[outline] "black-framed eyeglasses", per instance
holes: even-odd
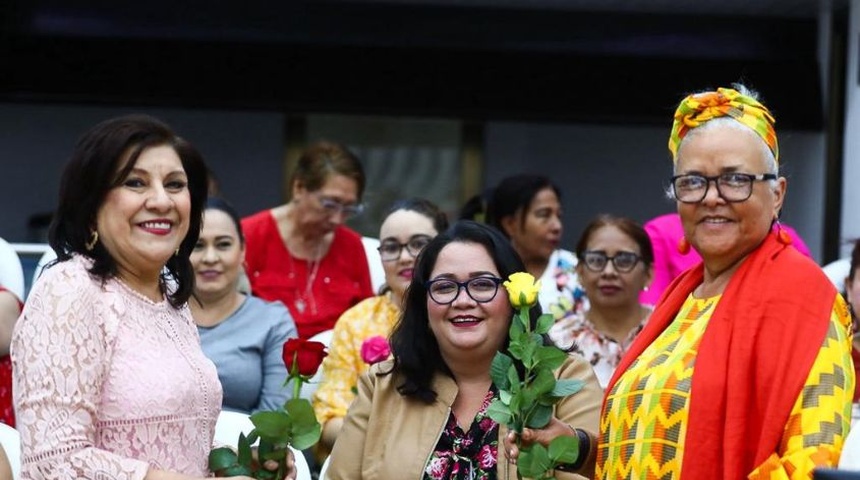
[[[382,241],[377,249],[379,251],[381,260],[386,262],[398,260],[401,256],[404,247],[410,255],[414,258],[429,244],[432,239],[429,235],[418,234],[413,236],[405,243],[401,243],[393,239],[387,239]]]
[[[345,204],[335,199],[321,195],[317,195],[320,205],[325,212],[330,215],[341,213],[346,217],[351,217],[362,213],[365,208],[364,204],[359,203],[357,204]]]
[[[631,272],[636,266],[641,259],[639,255],[632,252],[627,252],[623,251],[617,253],[613,256],[608,256],[604,251],[585,251],[581,258],[587,269],[598,273],[603,272],[607,264],[611,261],[614,267],[617,272],[626,273]]]
[[[753,174],[734,172],[728,172],[717,176],[706,176],[698,174],[692,174],[678,175],[671,178],[671,184],[674,197],[680,202],[693,204],[701,202],[706,197],[709,186],[712,181],[715,185],[719,196],[727,202],[743,202],[750,198],[754,182],[759,181],[775,180],[777,176],[771,173],[761,174]]]
[[[432,280],[425,283],[430,299],[436,303],[442,305],[446,305],[450,304],[459,296],[461,289],[465,289],[468,296],[478,303],[484,303],[492,301],[498,293],[499,287],[503,282],[501,278],[486,276],[480,276],[461,282],[445,278]]]

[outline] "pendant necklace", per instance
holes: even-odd
[[[294,307],[300,314],[304,314],[306,309],[310,307],[311,313],[315,315],[317,311],[315,299],[313,293],[313,285],[317,276],[320,265],[322,260],[321,257],[322,244],[318,245],[314,255],[311,260],[307,261],[308,266],[305,285],[303,292],[296,288],[296,298],[294,302]],[[291,276],[295,277],[295,267],[292,254],[289,254],[291,272]]]

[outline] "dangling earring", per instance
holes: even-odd
[[[686,237],[681,237],[681,238],[678,243],[677,248],[678,252],[683,255],[685,255],[689,253],[691,246],[687,240]]]
[[[179,256],[180,248],[177,248],[175,251],[175,256],[179,257],[177,256]]]
[[[777,240],[781,243],[785,245],[792,245],[792,239],[788,232],[782,228],[781,224],[778,218],[775,221],[777,232]]]
[[[93,230],[91,233],[91,236],[89,241],[85,243],[85,247],[87,251],[92,251],[98,241],[99,236],[97,231]]]

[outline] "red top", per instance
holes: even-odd
[[[684,478],[744,478],[773,453],[777,451],[790,412],[799,395],[826,335],[838,292],[814,261],[778,242],[775,234],[769,234],[760,246],[755,249],[732,276],[709,322],[698,350],[691,386],[687,441],[682,463]],[[632,362],[674,319],[687,297],[703,280],[702,263],[676,278],[663,295],[645,327],[623,358],[607,388],[608,392]],[[843,316],[848,319],[847,307]]]
[[[271,211],[267,210],[242,219],[242,227],[246,242],[246,267],[253,294],[266,300],[283,302],[291,312],[301,338],[308,338],[320,332],[331,329],[344,311],[373,294],[369,268],[360,235],[344,226],[337,227],[329,250],[315,269],[308,261],[295,258],[288,252]]]
[[[12,365],[10,355],[0,356],[0,422],[4,423],[13,427],[15,426],[15,420],[13,407],[12,386]],[[0,292],[9,291],[0,285]],[[19,301],[19,311],[23,308],[23,304]]]

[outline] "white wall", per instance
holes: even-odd
[[[860,189],[856,188],[860,180],[860,86],[858,76],[860,49],[857,44],[860,37],[860,0],[851,0],[849,17],[848,48],[846,67],[845,118],[845,127],[842,201],[841,222],[842,227],[840,238],[844,240],[848,240],[860,237]],[[844,257],[850,255],[851,245],[844,243],[841,250]]]

